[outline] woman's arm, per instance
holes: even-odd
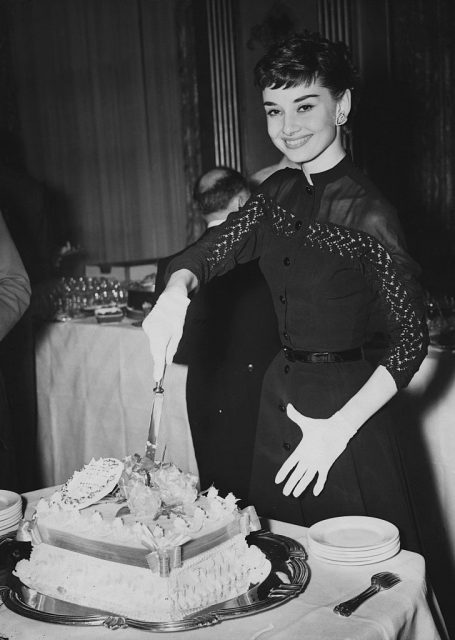
[[[181,292],[182,294],[186,295],[196,289],[198,285],[198,280],[194,273],[193,273],[187,269],[181,269],[171,274],[164,291],[168,291],[174,289]]]
[[[276,484],[281,483],[289,476],[283,488],[283,494],[299,496],[317,476],[317,480],[313,490],[314,495],[319,495],[323,489],[329,472],[332,465],[345,449],[349,441],[369,418],[392,398],[397,390],[394,379],[384,366],[379,365],[360,390],[338,411],[327,419],[315,419],[304,416],[289,403],[286,414],[302,429],[302,441],[281,467],[275,479]]]
[[[262,195],[251,198],[239,212],[232,213],[223,224],[219,226],[217,235],[207,234],[173,259],[168,267],[166,275],[167,284],[152,310],[145,319],[142,326],[149,340],[150,348],[154,364],[154,381],[162,380],[165,365],[172,362],[182,335],[186,313],[189,303],[188,294],[200,284],[233,268],[237,263],[246,262],[257,257],[260,253],[259,226],[267,211],[266,198]]]
[[[352,258],[361,261],[365,276],[381,299],[389,330],[390,343],[379,365],[367,381],[349,401],[328,419],[313,419],[302,415],[292,405],[288,405],[288,416],[301,428],[303,437],[301,442],[281,467],[275,479],[277,484],[287,479],[282,493],[300,495],[317,476],[313,492],[316,496],[322,491],[330,468],[362,425],[393,397],[397,390],[407,384],[419,367],[427,352],[428,336],[421,290],[415,276],[417,268],[406,252],[396,220],[392,216],[380,214],[370,218],[369,233],[338,228],[339,234],[350,248]]]
[[[190,301],[187,294],[197,286],[198,280],[192,272],[186,269],[182,269],[172,274],[165,289],[158,299],[152,310],[143,321],[142,327],[149,340],[149,344],[154,366],[154,382],[161,381],[164,375],[165,365],[171,363],[175,354],[182,335],[186,313]]]

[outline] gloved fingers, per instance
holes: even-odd
[[[166,365],[170,365],[172,362],[177,349],[178,341],[171,338],[169,342],[168,343],[165,354],[165,361]]]
[[[146,317],[142,323],[142,327],[149,340],[150,349],[154,365],[154,381],[161,380],[164,374],[165,365],[171,363],[175,354],[183,332],[186,311],[190,300],[179,291],[175,290],[170,290],[162,293],[157,302],[151,311]]]
[[[149,337],[149,342],[150,352],[152,356],[153,364],[153,380],[158,381],[162,379],[164,375],[164,370],[166,361],[167,341],[166,337],[164,335],[159,337],[159,339],[156,334],[152,337]]]
[[[297,485],[302,479],[307,474],[309,467],[308,463],[300,461],[289,476],[282,490],[283,494],[287,496],[291,494],[294,489]]]
[[[166,363],[165,353],[164,351],[157,354],[157,352],[152,352],[153,358],[153,381],[160,381],[164,376],[165,365]]]
[[[304,475],[300,479],[295,486],[293,492],[292,492],[295,497],[299,497],[307,488],[313,480],[318,472],[317,467],[309,465]]]
[[[313,489],[313,492],[314,496],[318,496],[322,491],[325,485],[330,467],[323,467],[325,468],[320,468],[318,471],[318,476],[317,480]]]
[[[280,468],[276,475],[275,479],[275,483],[278,484],[282,482],[288,475],[294,467],[298,464],[300,459],[298,453],[298,446],[297,449],[288,457]]]

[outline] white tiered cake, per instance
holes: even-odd
[[[248,546],[245,537],[251,531],[260,527],[253,507],[239,511],[232,493],[222,499],[213,487],[201,495],[196,494],[196,477],[181,472],[171,464],[151,465],[147,459],[133,456],[122,462],[109,458],[95,460],[78,472],[47,501],[41,500],[29,526],[33,547],[30,560],[20,560],[14,572],[26,586],[48,596],[138,620],[153,621],[179,620],[200,610],[244,593],[250,585],[263,581],[270,571],[270,563],[256,546]],[[102,499],[118,484],[121,490],[116,494],[127,501],[122,504],[116,498]]]

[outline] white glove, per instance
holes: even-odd
[[[287,496],[292,492],[295,497],[300,496],[317,474],[318,477],[313,490],[315,496],[319,495],[324,487],[330,468],[346,447],[349,440],[357,431],[357,427],[349,425],[339,410],[328,419],[315,419],[304,416],[294,408],[292,404],[287,404],[287,416],[301,428],[303,436],[302,440],[277,473],[275,480],[276,484],[282,483],[291,471],[292,472],[283,488],[283,494]]]
[[[171,363],[175,354],[182,335],[187,309],[190,301],[180,288],[170,288],[165,290],[159,297],[155,305],[142,323],[142,327],[149,340],[150,348],[154,364],[154,380],[159,381],[163,378],[165,365]]]

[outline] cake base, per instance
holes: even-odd
[[[165,622],[143,621],[111,614],[98,610],[70,604],[48,596],[44,596],[22,585],[19,580],[11,577],[11,586],[0,589],[0,594],[7,608],[24,617],[57,624],[88,626],[105,626],[110,628],[129,627],[158,632],[189,630],[218,623],[224,620],[250,615],[281,605],[300,594],[306,587],[310,578],[310,572],[306,560],[307,556],[304,547],[299,543],[289,538],[264,531],[251,533],[247,541],[259,547],[271,563],[272,568],[268,577],[260,584],[255,586],[243,594],[226,602],[209,607],[181,620]]]

